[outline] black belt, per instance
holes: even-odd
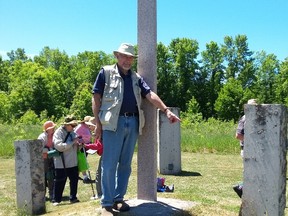
[[[133,116],[137,116],[140,114],[136,113],[124,112],[126,113],[120,113],[120,116],[130,117]]]

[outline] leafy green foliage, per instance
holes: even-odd
[[[30,110],[29,110],[26,112],[25,113],[23,116],[22,115],[19,121],[20,123],[27,124],[33,124],[31,125],[39,124],[40,122],[39,118],[38,117],[35,113],[34,111]]]
[[[187,111],[185,112],[181,112],[181,123],[182,127],[188,128],[195,124],[196,124],[202,121],[202,115],[200,112],[200,110],[199,105],[194,97],[188,102],[187,108],[188,107]]]
[[[255,55],[248,47],[248,38],[244,35],[236,35],[235,37],[225,36],[222,45],[212,41],[206,44],[206,48],[199,57],[199,47],[197,41],[189,38],[177,38],[172,40],[167,47],[162,43],[157,44],[157,84],[158,94],[168,107],[180,107],[181,113],[184,117],[183,124],[187,126],[201,119],[215,118],[226,121],[232,120],[236,121],[243,113],[243,105],[252,97],[263,103],[281,103],[288,104],[287,93],[287,64],[288,58],[283,62],[279,62],[274,54],[267,54],[263,51]],[[65,52],[58,49],[52,49],[47,46],[33,59],[28,58],[23,48],[7,53],[9,60],[3,60],[0,55],[0,122],[17,122],[29,111],[33,111],[40,120],[52,118],[56,121],[73,112],[79,119],[92,114],[91,105],[91,88],[101,68],[105,65],[114,64],[116,61],[113,55],[98,51],[94,52],[86,51],[75,56],[68,56]],[[137,69],[137,58],[131,68]],[[197,112],[193,109],[189,106],[197,107]]]
[[[85,82],[81,84],[77,90],[73,100],[73,102],[71,106],[71,113],[72,113],[80,119],[82,119],[86,116],[93,116],[92,109],[92,95],[91,91],[92,87],[91,83],[90,83]]]
[[[226,84],[221,90],[215,104],[215,109],[217,112],[217,116],[222,120],[232,120],[236,121],[239,117],[239,113],[241,113],[242,108],[239,107],[240,102],[243,97],[244,93],[243,88],[242,90],[241,82],[238,80],[233,79],[235,78],[230,78]]]

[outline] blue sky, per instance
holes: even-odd
[[[118,48],[119,44],[123,42],[137,43],[137,0],[0,0],[0,55],[5,58],[5,53],[18,48],[24,48],[27,55],[38,55],[44,47],[57,48],[61,51],[65,51],[69,56],[76,55],[80,52],[89,51],[103,51],[107,54]],[[172,39],[184,37],[197,40],[199,44],[200,52],[205,50],[205,45],[212,40],[222,45],[225,35],[234,37],[239,34],[245,34],[248,38],[249,47],[251,51],[264,51],[268,54],[273,53],[282,61],[288,56],[288,0],[282,0],[186,0],[157,0],[157,41],[168,45]]]

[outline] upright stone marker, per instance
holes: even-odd
[[[176,124],[170,124],[166,114],[159,110],[157,115],[158,119],[157,121],[158,125],[157,129],[158,141],[157,139],[158,147],[158,169],[160,174],[173,175],[178,175],[181,171],[181,161],[180,128],[180,122]],[[179,108],[171,107],[170,110],[178,116],[180,116],[180,112]]]
[[[45,187],[44,164],[42,154],[43,148],[42,144],[40,140],[25,140],[21,141],[14,141],[15,153],[15,164],[16,180],[17,202],[17,207],[31,215],[43,214],[46,210],[45,205]]]
[[[138,191],[137,196],[138,199],[156,201],[157,197],[157,187],[156,183],[157,173],[157,151],[156,120],[156,109],[150,103],[146,102],[144,105],[145,119],[146,117],[145,125],[142,136],[139,137],[138,146],[138,176],[137,187]],[[156,83],[156,70],[157,64],[156,51],[157,47],[156,20],[156,0],[138,0],[138,66],[137,71],[143,76],[145,80],[155,93],[157,92]]]
[[[252,215],[259,216],[267,215],[280,216],[284,215],[284,211],[286,204],[286,167],[287,163],[286,159],[287,137],[287,120],[286,107],[282,105],[267,105],[245,105],[245,115],[246,121],[245,125],[244,152],[244,180],[242,202],[242,216],[250,216]]]

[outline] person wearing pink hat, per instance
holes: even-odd
[[[53,140],[53,136],[56,124],[52,121],[46,121],[43,125],[43,131],[38,137],[38,139],[42,141],[43,145],[43,156],[44,162],[45,182],[47,189],[48,187],[49,199],[51,201],[52,201],[53,195],[53,182],[54,176],[53,172],[54,172],[53,158],[48,158],[47,154],[49,150],[52,150],[54,145]]]

